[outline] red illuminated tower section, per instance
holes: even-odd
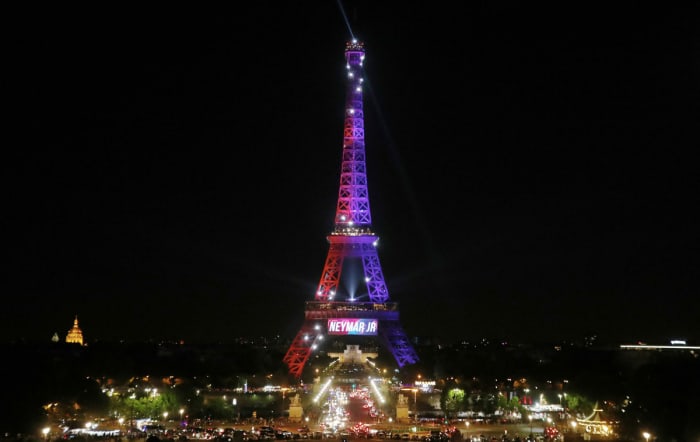
[[[347,72],[347,84],[342,159],[339,194],[336,209],[334,230],[327,238],[330,246],[314,301],[306,302],[305,321],[283,359],[291,374],[298,378],[313,351],[319,346],[327,333],[330,320],[342,318],[345,324],[353,324],[359,327],[366,324],[372,331],[376,325],[376,334],[394,357],[399,367],[418,362],[418,357],[399,323],[398,305],[390,301],[389,294],[381,267],[376,247],[379,238],[372,231],[365,156],[362,69],[365,53],[363,44],[356,41],[346,43],[345,55]],[[347,258],[361,260],[364,275],[361,282],[366,286],[368,302],[358,302],[354,299],[339,300],[339,286],[344,263]],[[350,328],[351,332],[356,334],[357,330]]]

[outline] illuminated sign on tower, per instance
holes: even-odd
[[[350,335],[373,336],[378,334],[378,319],[349,318],[333,318],[328,320],[328,335]]]

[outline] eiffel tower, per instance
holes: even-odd
[[[380,342],[390,351],[399,367],[418,362],[418,357],[399,322],[398,303],[391,302],[376,248],[378,238],[372,230],[366,168],[363,104],[363,64],[365,57],[364,43],[355,40],[346,43],[345,53],[347,76],[343,145],[339,193],[336,210],[334,230],[327,236],[330,246],[314,301],[306,301],[304,322],[283,359],[291,375],[300,379],[305,364],[314,350],[318,348],[324,337],[329,334],[369,335],[378,337]],[[354,297],[347,300],[336,299],[344,263],[349,259],[361,260],[364,276],[363,282],[366,288],[369,302],[358,302]]]

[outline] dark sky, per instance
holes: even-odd
[[[77,313],[87,340],[159,338],[214,341],[243,336],[297,333],[303,319],[304,302],[313,299],[329,246],[324,237],[332,230],[340,167],[344,98],[344,44],[350,37],[343,10],[355,35],[366,44],[365,128],[373,228],[381,238],[380,259],[392,300],[400,303],[402,323],[408,335],[476,338],[505,336],[514,341],[556,341],[596,333],[604,340],[665,342],[674,337],[700,343],[698,179],[700,49],[696,7],[690,2],[457,2],[295,1],[236,3],[234,8],[117,8],[20,10],[7,15],[9,35],[4,66],[8,130],[3,152],[5,274],[0,322],[2,339],[49,339],[55,331],[63,338]]]

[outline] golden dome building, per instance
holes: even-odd
[[[83,335],[82,331],[79,326],[78,321],[77,315],[76,315],[73,326],[68,332],[66,339],[66,343],[73,343],[78,344],[82,346],[83,344]]]

